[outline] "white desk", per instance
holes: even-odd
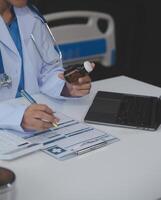
[[[98,125],[93,126],[106,131],[120,138],[120,141],[100,149],[66,161],[59,161],[42,152],[38,152],[14,161],[8,162],[0,161],[0,165],[11,169],[17,174],[17,200],[157,200],[161,195],[161,128],[154,132]],[[50,105],[56,107],[66,114],[70,115],[77,119],[82,120],[86,113],[93,96],[97,90],[104,90],[120,92],[126,92],[151,95],[160,96],[161,92],[161,88],[160,88],[131,79],[124,76],[118,77],[96,82],[93,83],[91,95],[78,100],[62,101],[60,102],[52,100],[41,95],[35,96],[38,102],[46,102]],[[18,101],[23,101],[23,99],[19,99]]]

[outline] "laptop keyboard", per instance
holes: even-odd
[[[117,123],[122,124],[122,125],[125,124],[130,126],[145,127],[150,127],[151,125],[151,113],[153,102],[153,98],[145,98],[145,100],[142,96],[142,98],[131,96],[129,96],[124,98],[120,106],[119,115],[118,113],[117,119]]]

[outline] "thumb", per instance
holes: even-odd
[[[91,65],[93,69],[96,67],[95,63],[93,62],[92,61]]]
[[[64,77],[64,73],[59,73],[58,76],[60,79],[65,80]]]

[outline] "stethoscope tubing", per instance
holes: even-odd
[[[42,55],[40,50],[39,49],[34,36],[32,32],[30,36],[39,55],[43,62],[44,63],[48,65],[51,65],[57,63],[61,63],[62,59],[62,54],[58,45],[56,42],[56,41],[47,23],[48,22],[43,22],[43,21],[41,22],[45,25],[45,29],[46,28],[48,33],[52,40],[56,51],[57,51],[59,58],[59,59],[56,58],[54,59],[50,62],[46,61],[44,57],[43,59],[43,55]]]

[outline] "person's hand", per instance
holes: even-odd
[[[31,130],[42,131],[47,129],[53,127],[52,123],[56,123],[60,120],[55,116],[54,117],[53,111],[47,105],[39,104],[31,104],[26,110],[23,116],[22,122],[21,124],[22,128],[29,130]]]
[[[91,79],[89,75],[85,75],[87,76],[81,77],[78,79],[78,82],[70,83],[66,82],[65,87],[64,86],[62,93],[60,93],[64,96],[72,96],[79,97],[84,96],[88,94],[89,94],[91,87]],[[61,73],[57,76],[62,79],[65,80],[64,78],[64,74],[62,73]],[[92,62],[91,64],[94,69],[95,65],[94,62],[93,64]]]

